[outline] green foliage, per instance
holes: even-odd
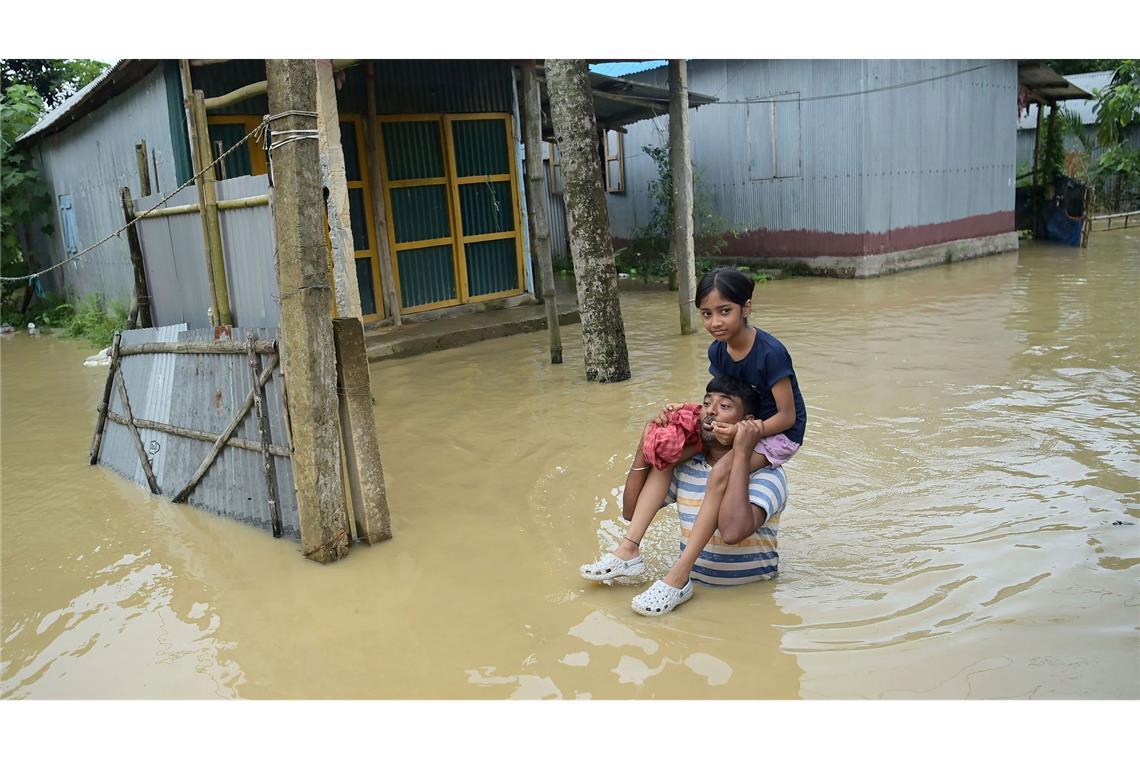
[[[116,300],[107,305],[100,295],[90,295],[76,306],[73,314],[63,325],[62,331],[64,335],[86,341],[98,346],[103,347],[111,344],[115,332],[123,330],[129,313],[128,307]]]
[[[1094,108],[1096,114],[1098,139],[1105,148],[1094,170],[1094,174],[1102,184],[1110,180],[1114,189],[1112,206],[1118,209],[1135,201],[1128,196],[1135,196],[1140,182],[1140,150],[1128,145],[1128,132],[1140,125],[1140,60],[1123,60],[1116,69],[1111,84],[1102,91],[1097,92],[1097,102]]]
[[[615,257],[619,270],[644,277],[671,275],[675,269],[675,263],[669,253],[669,241],[672,225],[673,203],[672,175],[668,146],[644,146],[643,151],[654,161],[657,177],[649,182],[648,190],[651,207],[649,224],[634,230],[630,245],[616,252]],[[719,254],[727,244],[727,221],[716,212],[710,196],[702,190],[700,173],[695,166],[693,172],[693,203],[694,251],[697,258],[708,258]]]
[[[42,100],[33,88],[22,85],[14,85],[0,94],[0,271],[5,276],[17,276],[28,273],[24,254],[17,230],[20,225],[31,222],[50,207],[51,200],[32,163],[31,154],[15,147],[15,140],[37,122],[43,108]]]
[[[53,108],[72,94],[88,84],[107,69],[107,64],[99,61],[87,59],[0,59],[0,89],[5,90],[17,85],[28,86],[36,91],[47,108]]]

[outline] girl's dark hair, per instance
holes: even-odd
[[[752,298],[754,287],[754,280],[733,267],[721,267],[711,270],[703,276],[697,286],[694,303],[698,308],[711,291],[715,289],[726,299],[741,306]]]

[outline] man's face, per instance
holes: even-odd
[[[705,395],[701,415],[701,439],[706,448],[721,446],[715,437],[713,423],[731,424],[736,423],[745,418],[743,403],[739,397],[712,392]]]

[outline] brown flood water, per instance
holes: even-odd
[[[1095,234],[1089,251],[1026,245],[1020,252],[864,282],[795,278],[758,287],[758,323],[790,346],[810,411],[807,444],[788,468],[791,497],[780,531],[781,573],[775,581],[733,589],[698,588],[693,600],[664,619],[639,618],[628,607],[634,588],[594,586],[578,579],[575,569],[621,533],[619,490],[640,424],[664,402],[698,398],[706,378],[705,335],[677,337],[674,295],[640,292],[622,297],[635,379],[612,387],[583,382],[578,331],[565,327],[567,365],[549,366],[543,332],[372,366],[395,538],[327,568],[302,560],[294,543],[148,495],[108,472],[84,464],[104,372],[80,366],[89,349],[61,339],[18,335],[2,341],[1,694],[8,698],[113,697],[376,698],[961,698],[1140,698],[1140,333],[1140,232]],[[661,573],[677,552],[676,517],[665,510],[644,544],[653,569]]]

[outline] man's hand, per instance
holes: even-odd
[[[750,452],[754,449],[757,443],[762,438],[763,426],[759,420],[744,420],[736,424],[736,434],[733,442],[733,446],[736,451]]]
[[[713,422],[713,429],[714,435],[722,446],[732,446],[735,437],[737,433],[737,423],[727,423]]]

